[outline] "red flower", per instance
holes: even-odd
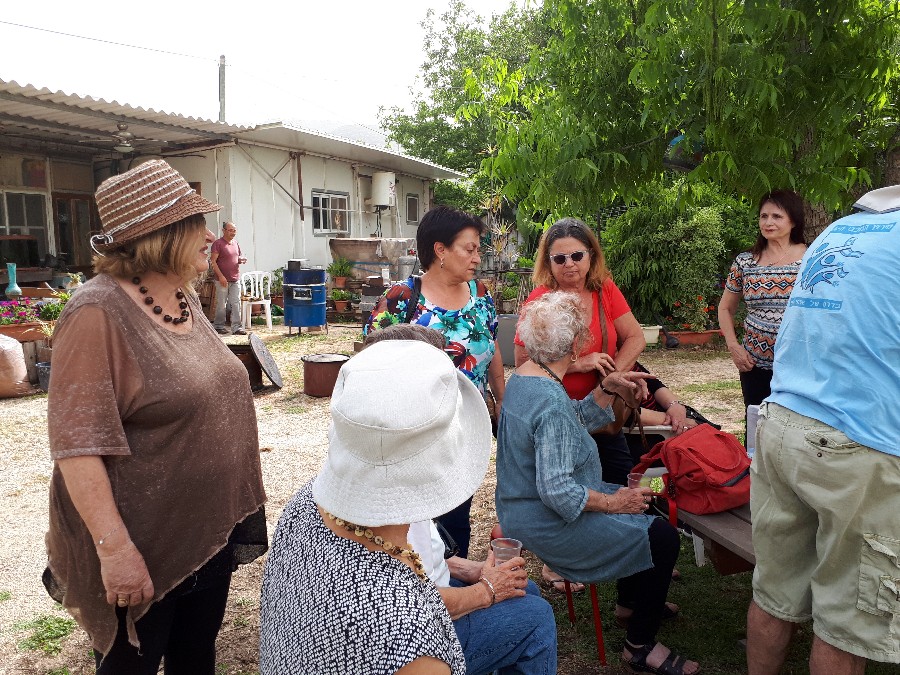
[[[681,307],[681,303],[680,301],[676,301],[674,304],[675,307]]]

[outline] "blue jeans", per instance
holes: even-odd
[[[454,626],[464,652],[468,675],[485,675],[499,669],[500,673],[520,673],[530,675],[554,675],[557,670],[557,655],[556,626],[552,608],[540,595],[539,588],[530,580],[524,597],[508,599],[493,606],[472,612],[454,621]],[[461,587],[467,585],[455,579],[450,579],[450,586]]]
[[[222,287],[220,283],[216,281],[217,302],[215,318],[213,324],[216,329],[224,329],[226,320],[226,304],[231,313],[231,330],[235,331],[242,328],[242,318],[241,314],[242,304],[240,299],[241,291],[239,282],[228,282],[227,287]]]

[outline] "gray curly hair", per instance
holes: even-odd
[[[523,317],[518,324],[518,334],[533,362],[540,363],[553,363],[573,353],[579,353],[591,336],[585,313],[578,295],[574,293],[557,291],[546,293],[526,305]]]

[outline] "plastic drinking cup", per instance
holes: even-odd
[[[491,547],[494,553],[495,561],[495,566],[499,565],[521,555],[522,543],[518,540],[510,538],[498,538],[491,541]]]
[[[628,481],[628,488],[646,487],[650,487],[651,477],[641,473],[629,473],[627,477]]]

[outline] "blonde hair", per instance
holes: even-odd
[[[573,353],[578,354],[591,337],[586,314],[577,293],[554,291],[545,294],[528,303],[523,310],[524,314],[517,327],[519,337],[522,341],[532,361],[539,363],[553,363]]]
[[[581,220],[568,216],[557,221],[545,231],[540,241],[535,260],[535,265],[532,277],[535,286],[544,286],[551,289],[558,289],[558,284],[552,273],[552,264],[549,258],[549,250],[558,239],[573,237],[584,244],[590,255],[590,266],[585,283],[587,289],[593,291],[599,291],[604,283],[611,275],[606,265],[604,255],[598,239],[590,228]]]
[[[174,273],[183,280],[191,292],[190,284],[200,276],[195,267],[198,250],[196,246],[199,234],[206,229],[206,220],[202,214],[195,214],[126,243],[122,246],[93,257],[93,269],[95,274],[107,274],[112,276],[128,278],[151,271],[163,274]]]

